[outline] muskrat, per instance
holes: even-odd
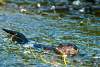
[[[28,40],[23,34],[19,32],[6,29],[3,28],[2,30],[9,34],[11,39],[11,41],[16,42],[20,44],[24,44],[28,42]]]
[[[68,43],[69,44],[60,44],[57,46],[52,46],[48,45],[50,46],[39,44],[34,45],[35,48],[41,48],[48,52],[53,51],[57,54],[59,55],[63,55],[70,56],[68,55],[73,56],[74,56],[78,54],[78,47],[76,45]]]
[[[78,49],[76,45],[72,44],[59,44],[59,46],[58,46],[54,49],[56,53],[60,55],[64,55],[69,56],[67,55],[74,56],[78,54]]]

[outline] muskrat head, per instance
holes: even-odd
[[[60,54],[65,55],[66,55],[69,56],[67,55],[73,56],[77,55],[78,51],[78,49],[76,45],[72,44],[61,44],[55,48],[56,53],[62,55]]]

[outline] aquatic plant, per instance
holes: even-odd
[[[0,0],[0,5],[2,5],[6,4],[6,0]]]

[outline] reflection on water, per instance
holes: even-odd
[[[60,43],[73,43],[77,45],[79,49],[79,53],[78,55],[74,57],[69,57],[65,59],[68,60],[69,63],[66,65],[69,67],[74,67],[72,66],[79,67],[99,67],[100,65],[100,27],[100,18],[98,17],[91,17],[87,18],[80,16],[76,17],[72,15],[68,15],[62,18],[58,18],[54,16],[43,16],[35,14],[31,15],[25,14],[20,13],[17,9],[17,11],[13,9],[11,11],[10,9],[12,8],[6,9],[2,8],[2,9],[0,12],[0,28],[7,28],[9,29],[18,31],[24,34],[30,41],[28,44],[24,44],[32,46],[34,44],[40,44],[52,46],[52,45],[57,46],[59,42]],[[17,44],[11,43],[9,39],[6,37],[6,33],[4,32],[0,29],[0,66],[3,67],[34,67],[32,66],[39,67],[62,67],[64,64],[62,59],[56,57],[59,57],[52,51],[48,52],[45,54],[43,49],[37,49],[21,47],[22,46],[21,44]]]

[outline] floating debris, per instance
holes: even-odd
[[[27,11],[28,10],[21,6],[19,7],[20,11],[21,13],[22,11],[22,13]]]
[[[19,10],[22,12],[26,12],[28,10],[24,9]]]
[[[37,6],[38,8],[42,6],[41,5],[40,3],[37,3]]]
[[[77,1],[73,1],[73,5],[75,5],[79,6],[81,4],[80,0],[75,0]]]
[[[55,6],[51,6],[50,10],[51,8],[51,10],[55,10]]]

